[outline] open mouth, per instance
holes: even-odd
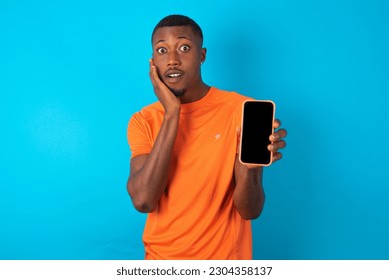
[[[168,78],[177,78],[182,76],[184,74],[180,73],[172,73],[165,76]]]
[[[168,70],[165,74],[165,77],[167,81],[171,83],[175,83],[180,81],[184,74],[182,71],[175,69],[170,69],[172,70]]]

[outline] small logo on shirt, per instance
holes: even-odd
[[[220,136],[221,136],[219,132],[218,134],[217,134],[213,137],[215,137],[215,140],[219,140]]]

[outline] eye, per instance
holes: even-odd
[[[167,52],[166,48],[161,47],[157,49],[157,51],[159,54],[163,54]]]
[[[186,52],[190,50],[190,47],[188,45],[184,45],[180,47],[180,51]]]

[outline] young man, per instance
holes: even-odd
[[[178,15],[172,15],[161,20],[154,29],[152,36],[153,55],[150,61],[150,78],[159,101],[144,108],[132,116],[128,128],[128,138],[132,153],[130,173],[127,188],[134,206],[138,211],[148,213],[143,238],[147,259],[252,259],[252,250],[251,219],[257,218],[261,213],[264,202],[264,193],[262,185],[262,167],[243,165],[238,159],[238,147],[240,132],[242,102],[250,98],[231,92],[223,91],[205,84],[201,76],[201,64],[206,60],[206,49],[202,47],[203,37],[200,27],[189,17]],[[272,143],[269,148],[273,153],[274,162],[281,158],[280,148],[285,147],[286,130],[280,129],[270,136]],[[274,125],[277,129],[280,124],[277,120]]]

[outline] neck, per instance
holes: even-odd
[[[205,83],[201,81],[202,82],[198,84],[198,86],[189,89],[188,88],[186,92],[180,99],[181,104],[191,103],[199,100],[205,96],[209,90],[210,88],[211,87],[205,84]]]

